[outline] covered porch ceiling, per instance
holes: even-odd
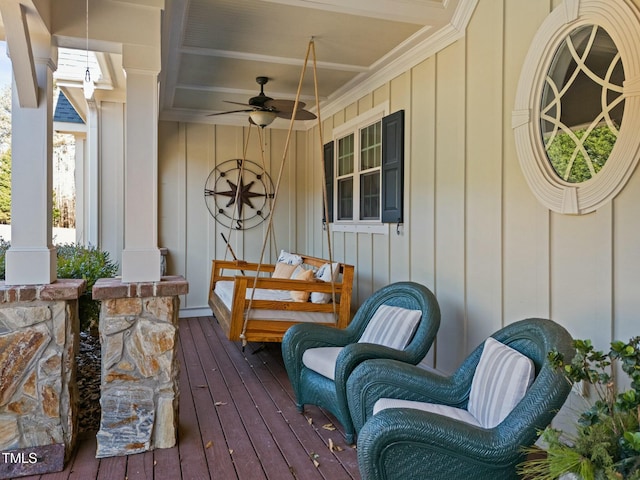
[[[270,78],[264,92],[272,98],[294,100],[308,41],[314,37],[318,66],[319,95],[324,115],[337,111],[355,98],[387,81],[409,64],[420,61],[461,36],[477,0],[318,0],[87,0],[14,0],[22,6],[29,32],[48,31],[62,49],[56,79],[82,116],[85,109],[81,88],[86,62],[85,47],[96,53],[91,69],[97,69],[96,84],[98,96],[123,98],[125,81],[122,72],[121,46],[117,42],[138,44],[144,24],[136,32],[133,23],[124,19],[133,9],[140,10],[142,19],[145,9],[163,8],[161,40],[162,68],[160,75],[160,119],[190,122],[203,122],[247,125],[247,113],[212,116],[208,115],[243,108],[230,102],[246,103],[260,91],[255,77],[264,76]],[[312,71],[308,69],[300,97],[310,111],[316,110]],[[0,34],[4,37],[11,33],[2,20]],[[279,119],[273,126],[287,127],[287,121]]]
[[[273,98],[294,99],[308,42],[313,37],[318,60],[319,99],[326,105],[339,102],[363,84],[390,69],[401,57],[416,53],[451,29],[473,2],[462,0],[421,0],[403,1],[381,0],[372,1],[356,0],[345,2],[334,0],[195,0],[189,1],[167,0],[163,28],[163,67],[161,102],[162,118],[194,121],[239,122],[247,124],[246,114],[207,117],[207,115],[241,108],[226,101],[245,103],[259,92],[256,76],[269,77],[264,93]],[[310,110],[316,110],[312,72],[307,70],[300,98]]]

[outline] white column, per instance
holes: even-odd
[[[12,175],[11,214],[11,247],[6,254],[6,285],[24,285],[47,284],[55,282],[57,261],[55,249],[52,245],[52,142],[53,120],[53,81],[52,74],[56,67],[57,51],[56,47],[48,47],[46,58],[34,58],[35,68],[38,86],[37,106],[33,108],[20,106],[15,79],[12,88]],[[14,63],[22,60],[11,58]]]
[[[74,173],[75,185],[75,201],[76,223],[76,236],[75,240],[77,244],[86,245],[86,240],[85,197],[85,191],[86,191],[84,178],[86,151],[87,146],[86,135],[74,135],[75,147],[75,169]]]
[[[126,73],[125,138],[125,176],[124,180],[125,214],[124,249],[122,255],[122,282],[127,283],[160,281],[160,252],[157,244],[158,216],[158,155],[157,151],[158,105],[158,75],[160,68],[160,60],[159,49],[137,46],[123,45],[123,66]]]
[[[85,168],[85,183],[86,187],[85,196],[85,235],[86,244],[96,247],[100,247],[99,216],[99,200],[100,196],[99,167],[100,163],[99,158],[98,137],[99,139],[99,115],[97,103],[94,99],[87,101],[87,134]]]

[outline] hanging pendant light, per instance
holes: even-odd
[[[86,68],[83,83],[83,91],[85,99],[89,100],[92,99],[95,91],[95,86],[91,79],[91,75],[89,65],[89,0],[86,0],[86,13],[85,17],[86,29],[86,41],[85,48]]]

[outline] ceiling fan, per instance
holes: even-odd
[[[263,128],[273,122],[276,117],[280,118],[291,119],[294,112],[295,102],[291,100],[279,99],[274,99],[264,94],[264,86],[270,79],[264,76],[257,76],[256,81],[260,86],[260,93],[256,96],[250,98],[247,104],[229,101],[224,102],[249,107],[247,108],[211,114],[207,116],[213,116],[244,112],[249,112],[249,121]],[[295,113],[295,120],[311,120],[316,118],[316,115],[311,112],[304,109],[305,103],[299,101]]]

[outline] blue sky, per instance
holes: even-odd
[[[11,84],[11,62],[7,55],[6,50],[6,42],[0,40],[0,85]]]

